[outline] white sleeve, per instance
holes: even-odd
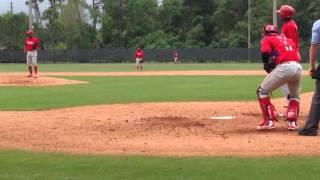
[[[311,44],[319,44],[320,42],[320,20],[316,21],[313,25],[312,29],[312,33]]]

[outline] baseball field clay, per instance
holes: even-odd
[[[70,80],[61,78],[57,78],[42,76],[37,77],[39,78],[29,77],[24,76],[26,75],[19,74],[15,75],[11,75],[1,74],[0,77],[0,86],[53,86],[62,85],[75,84],[79,84],[86,83],[86,82],[74,80]]]
[[[61,152],[79,154],[154,155],[169,156],[270,156],[303,155],[307,156],[320,155],[320,143],[319,138],[298,136],[296,132],[287,130],[287,123],[280,117],[275,129],[270,131],[257,131],[256,126],[260,123],[261,117],[260,107],[257,101],[247,102],[174,102],[101,105],[37,111],[0,111],[0,149],[20,149],[32,151]],[[301,111],[298,123],[301,127],[306,118],[310,105],[312,93],[306,93],[301,96]],[[278,111],[283,111],[284,98],[272,99]],[[228,120],[213,120],[208,118],[212,117],[231,116],[236,118]]]

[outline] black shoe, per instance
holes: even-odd
[[[298,130],[298,135],[303,136],[317,136],[317,129],[308,129],[302,128]]]

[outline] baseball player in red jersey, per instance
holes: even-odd
[[[136,65],[136,70],[138,71],[140,67],[141,72],[143,68],[144,67],[142,67],[144,55],[144,53],[141,48],[137,48],[136,52],[135,50]]]
[[[37,78],[38,71],[37,60],[37,51],[40,47],[40,43],[39,39],[33,36],[33,32],[30,30],[28,30],[27,33],[27,37],[25,40],[25,44],[24,51],[26,54],[26,59],[28,67],[29,73],[30,74],[26,77],[32,77],[33,75],[33,71],[32,66],[34,69],[34,78]]]
[[[260,48],[262,60],[264,64],[264,69],[269,73],[263,81],[260,86],[257,90],[257,95],[261,109],[263,117],[261,124],[257,126],[257,130],[266,130],[275,128],[275,122],[277,119],[277,114],[274,106],[271,104],[269,94],[276,89],[287,83],[290,96],[286,119],[288,122],[288,130],[295,130],[298,128],[297,124],[297,120],[299,111],[300,95],[300,87],[302,79],[302,68],[299,62],[300,59],[298,54],[298,50],[296,45],[292,40],[278,34],[277,28],[272,25],[265,25],[263,31],[264,36],[261,42],[261,46]],[[273,54],[276,57],[272,58]]]
[[[281,29],[281,33],[279,34],[283,35],[288,38],[293,40],[295,43],[299,51],[299,40],[298,27],[296,23],[292,18],[295,12],[295,10],[292,6],[286,5],[282,5],[278,11],[277,9],[277,13],[278,13],[283,24]]]
[[[175,64],[178,64],[178,52],[175,50],[174,49],[172,56],[173,56],[173,60]]]
[[[295,12],[295,10],[292,6],[288,5],[282,5],[277,12],[279,15],[282,22],[281,35],[282,35],[289,39],[292,39],[295,43],[297,47],[299,54],[299,40],[298,27],[296,23],[293,19],[293,16]],[[287,85],[283,85],[281,88],[282,91],[286,99],[289,100],[290,98],[289,90],[288,89]],[[287,105],[285,105],[285,110],[286,112]],[[300,58],[300,53],[299,55],[299,60]],[[284,115],[285,116],[286,116],[285,112]]]

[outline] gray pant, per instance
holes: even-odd
[[[33,66],[31,65],[36,66],[37,66],[37,50],[33,50],[35,51],[28,51],[27,54],[27,58],[26,56],[27,60],[27,65],[29,66]]]
[[[320,80],[316,80],[316,88],[313,96],[310,110],[309,115],[305,124],[305,125],[304,129],[318,129],[320,118]]]
[[[277,65],[277,66],[263,81],[260,86],[263,90],[269,94],[270,93],[281,86],[285,84],[287,85],[289,93],[292,99],[293,98],[300,99],[300,87],[302,79],[302,69],[300,64],[292,61],[292,62]]]

